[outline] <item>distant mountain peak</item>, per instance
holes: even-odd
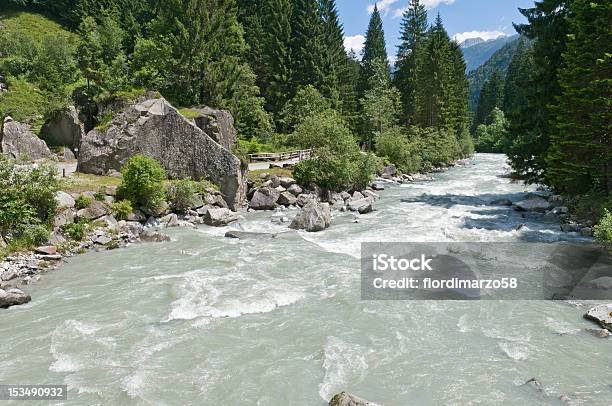
[[[465,40],[459,44],[461,48],[468,48],[475,45],[485,42],[486,41],[482,38],[479,37],[475,38],[469,38]]]

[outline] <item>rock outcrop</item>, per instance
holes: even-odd
[[[57,146],[66,146],[73,150],[79,146],[84,133],[84,124],[80,121],[78,112],[74,106],[69,107],[56,113],[51,119],[44,124],[41,130],[42,137],[48,145]]]
[[[291,223],[289,228],[294,229],[303,229],[309,232],[314,232],[321,231],[329,227],[331,223],[331,213],[329,203],[320,203],[319,201],[313,200],[304,207],[300,213],[298,213]]]
[[[24,159],[35,160],[43,158],[51,158],[55,155],[50,151],[45,142],[34,135],[29,125],[20,123],[15,121],[10,117],[5,117],[2,130],[0,134],[0,152],[8,155],[16,159]]]
[[[0,308],[7,308],[11,306],[24,304],[29,302],[31,299],[30,295],[28,295],[19,289],[14,288],[7,290],[0,289]]]
[[[236,142],[237,136],[234,127],[234,121],[232,116],[229,111],[223,110],[218,110],[207,107],[203,107],[199,108],[193,108],[188,110],[191,114],[194,123],[198,127],[211,138],[230,152]]]
[[[189,177],[196,180],[207,178],[220,185],[220,190],[229,206],[233,211],[243,204],[246,191],[246,179],[239,159],[218,143],[192,122],[184,117],[163,98],[147,100],[127,107],[113,119],[106,130],[93,129],[82,139],[77,168],[80,172],[97,174],[101,175],[113,170],[118,171],[132,155],[141,154],[154,158],[165,168],[170,177],[176,178]]]
[[[351,394],[344,392],[335,395],[329,402],[329,406],[377,406],[376,404],[368,401]]]
[[[612,304],[602,304],[591,309],[583,316],[590,320],[592,320],[598,323],[603,328],[612,331]]]

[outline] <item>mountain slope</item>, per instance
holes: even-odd
[[[463,48],[464,58],[466,62],[466,70],[469,72],[477,68],[489,60],[494,53],[508,43],[517,39],[519,35],[512,35],[514,36],[502,37],[492,40],[482,42]]]
[[[513,36],[514,40],[507,43],[500,49],[493,53],[493,54],[483,65],[468,73],[469,93],[469,106],[471,111],[475,110],[480,92],[485,81],[491,78],[496,69],[501,70],[504,76],[515,52],[517,47],[519,38],[518,36]]]

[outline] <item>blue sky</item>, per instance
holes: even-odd
[[[511,35],[515,33],[511,22],[525,22],[523,17],[518,11],[518,7],[527,8],[533,6],[534,0],[421,0],[428,8],[430,21],[434,19],[436,14],[440,12],[445,26],[451,37],[457,36],[458,40],[480,36],[486,39],[494,38],[502,34]],[[337,5],[345,32],[345,46],[359,48],[365,34],[374,0],[337,0]],[[407,7],[409,0],[380,0],[376,2],[382,15],[389,56],[393,59],[398,41],[402,9]]]

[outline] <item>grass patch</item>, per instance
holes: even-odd
[[[101,176],[89,174],[75,173],[71,176],[66,178],[62,178],[60,189],[69,193],[79,193],[87,191],[94,191],[98,190],[102,187],[115,186],[119,186],[121,182],[121,178],[106,176]]]
[[[292,170],[287,168],[271,168],[269,169],[265,169],[249,171],[248,176],[249,180],[253,181],[256,186],[260,186],[265,180],[260,177],[261,174],[266,174],[275,175],[279,177],[292,177]]]
[[[25,36],[40,45],[45,37],[58,35],[62,34],[70,36],[75,42],[77,38],[76,34],[66,30],[62,25],[40,14],[16,10],[9,10],[7,11],[0,11],[0,32],[4,31],[9,34],[20,34]]]
[[[189,108],[180,108],[179,107],[178,112],[186,118],[190,119],[194,119],[197,117],[201,116],[201,113],[200,113]]]
[[[33,133],[38,134],[44,120],[44,114],[49,108],[49,102],[46,94],[34,85],[22,79],[8,77],[7,80],[9,88],[8,92],[0,93],[0,120],[7,116],[11,116],[15,120],[21,122],[31,122]]]

